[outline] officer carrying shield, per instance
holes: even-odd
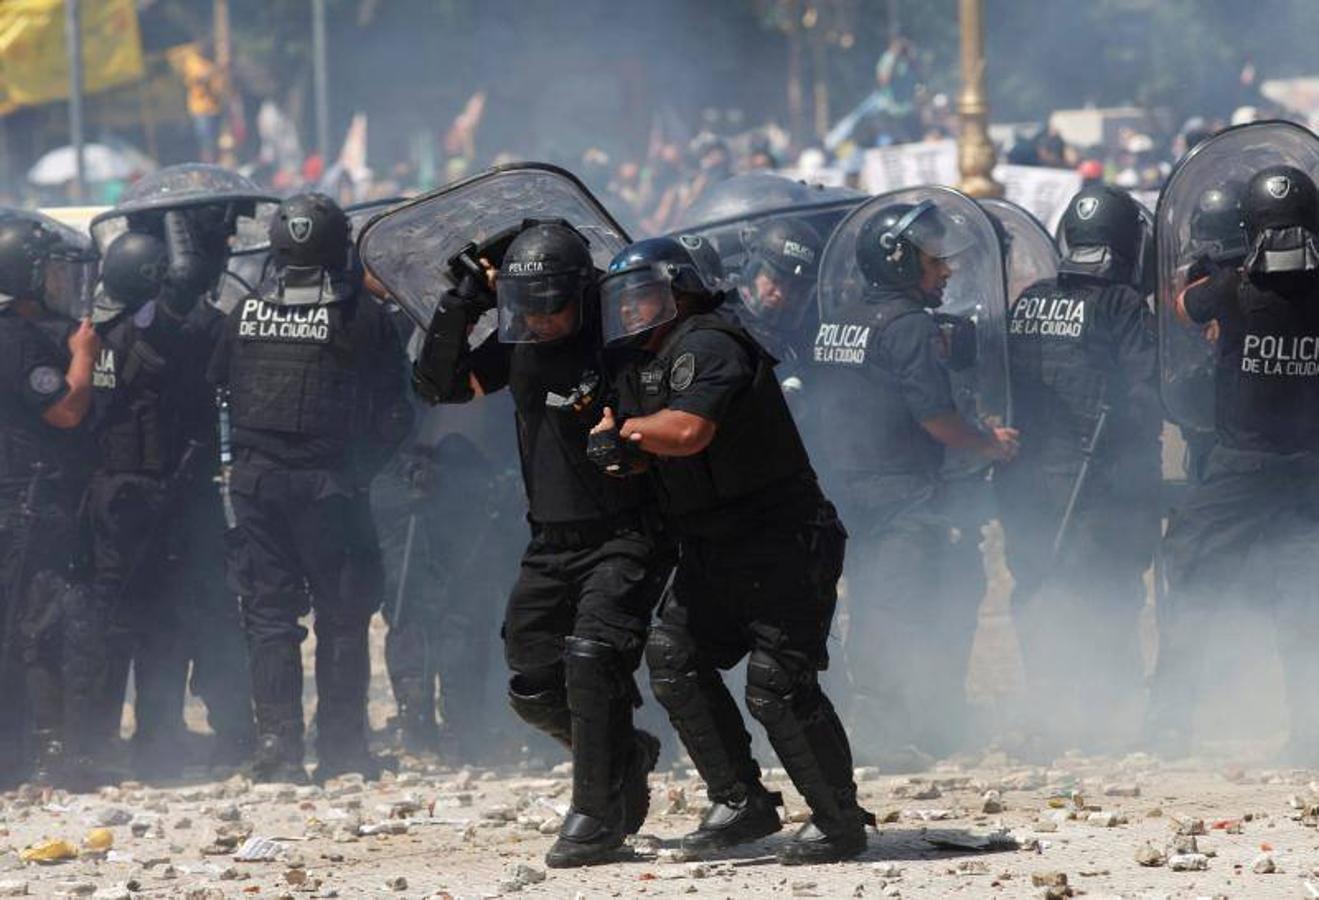
[[[18,213],[0,219],[0,407],[0,542],[5,562],[0,570],[3,623],[0,633],[0,684],[7,686],[0,701],[0,783],[13,784],[29,771],[37,783],[78,783],[82,759],[66,761],[64,742],[89,710],[66,705],[62,692],[62,606],[69,591],[68,572],[75,549],[76,511],[87,473],[78,430],[92,406],[92,372],[101,343],[88,319],[73,329],[62,346],[44,326],[77,308],[76,279],[57,277],[72,263],[78,266],[86,251],[65,241],[55,223]]]
[[[944,473],[952,450],[972,459],[983,480],[984,460],[1008,460],[1017,449],[1017,432],[1001,423],[981,426],[978,408],[960,409],[952,378],[957,371],[976,376],[977,340],[993,338],[988,320],[997,321],[1001,341],[1002,315],[990,316],[990,303],[1004,304],[1000,252],[992,224],[968,197],[948,192],[911,202],[882,196],[857,209],[832,236],[821,271],[821,323],[814,346],[822,469],[830,488],[842,499],[843,518],[853,536],[854,550],[847,575],[848,632],[847,667],[853,695],[849,720],[854,734],[863,734],[873,763],[905,767],[945,748],[932,719],[963,701],[965,679],[945,678],[949,665],[929,643],[932,633],[973,633],[978,597],[954,596],[955,575],[953,531],[942,507]],[[972,330],[969,317],[939,314],[955,269],[965,291],[981,294],[982,327]],[[953,666],[965,667],[970,644],[964,647]],[[976,535],[965,535],[966,547],[978,555]],[[989,391],[987,383],[969,392]],[[952,613],[948,602],[964,607]]]
[[[494,277],[498,330],[469,351],[468,329],[491,303],[487,281],[470,272],[442,302],[431,323],[423,351],[413,370],[417,392],[429,402],[463,402],[507,387],[513,397],[532,536],[507,605],[503,629],[512,709],[526,722],[571,749],[573,761],[573,806],[545,860],[553,868],[605,862],[643,824],[650,804],[647,777],[658,757],[659,741],[633,726],[633,707],[641,702],[633,678],[641,660],[647,626],[671,566],[671,557],[648,522],[646,493],[639,484],[610,479],[586,460],[588,432],[600,416],[602,377],[596,270],[587,239],[566,221],[524,221],[504,253]]]
[[[1055,726],[1046,739],[1096,740],[1112,731],[1115,716],[1133,708],[1140,692],[1141,661],[1135,626],[1146,596],[1143,580],[1159,536],[1160,438],[1162,421],[1153,313],[1141,291],[1143,274],[1151,262],[1150,235],[1140,207],[1126,192],[1102,184],[1084,188],[1070,201],[1061,225],[1064,254],[1057,277],[1029,287],[1012,305],[1008,336],[1015,420],[1022,433],[1022,453],[995,472],[995,485],[1004,533],[1006,560],[1014,579],[1013,608],[1033,713],[1046,706]],[[1081,721],[1059,721],[1063,711],[1085,712]]]
[[[315,611],[318,781],[351,771],[377,779],[381,767],[367,749],[366,698],[369,679],[368,624],[383,599],[383,571],[368,495],[370,481],[411,428],[412,412],[405,399],[404,358],[397,333],[380,306],[363,292],[361,274],[350,252],[350,223],[342,210],[324,194],[300,194],[283,201],[270,225],[273,276],[230,315],[208,370],[211,381],[227,389],[233,453],[230,489],[236,527],[228,558],[230,584],[240,598],[249,651],[258,735],[253,775],[263,781],[304,781],[301,643],[307,633],[297,622],[310,608]]]
[[[1214,405],[1215,443],[1207,456],[1204,473],[1171,518],[1163,544],[1169,590],[1166,607],[1161,613],[1159,649],[1149,716],[1150,733],[1163,753],[1180,754],[1187,749],[1198,682],[1203,675],[1205,622],[1224,597],[1246,597],[1269,605],[1275,620],[1291,726],[1284,758],[1296,765],[1313,765],[1319,745],[1319,718],[1311,694],[1319,674],[1313,649],[1319,630],[1312,594],[1319,572],[1315,550],[1319,532],[1319,193],[1311,176],[1291,165],[1268,165],[1255,173],[1246,186],[1240,209],[1247,252],[1241,269],[1222,267],[1191,283],[1175,300],[1182,321],[1205,330],[1216,346]]]
[[[666,523],[679,539],[679,565],[645,649],[653,688],[706,784],[712,805],[696,831],[682,838],[685,850],[706,851],[730,847],[779,831],[779,796],[766,791],[739,712],[719,673],[748,657],[746,702],[811,811],[812,819],[778,852],[780,863],[792,865],[841,861],[865,850],[868,815],[857,803],[850,746],[835,711],[819,685],[847,535],[821,490],[773,371],[773,360],[744,330],[713,313],[724,298],[717,257],[703,238],[686,235],[641,241],[617,255],[601,285],[605,340],[625,358],[615,381],[619,396],[618,420],[608,411],[593,434],[592,456],[603,469],[625,476],[650,471]]]

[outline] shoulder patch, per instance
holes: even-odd
[[[677,391],[682,391],[689,387],[694,379],[696,372],[694,353],[686,352],[677,357],[671,366],[669,380],[671,388]]]
[[[42,365],[32,369],[28,375],[29,386],[37,395],[48,396],[55,394],[64,386],[65,380],[63,375],[57,368]]]

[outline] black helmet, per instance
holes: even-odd
[[[169,266],[169,253],[165,242],[155,235],[128,230],[116,237],[107,248],[101,263],[100,275],[105,294],[113,305],[134,311],[157,296],[166,282]]]
[[[817,279],[823,242],[814,228],[804,221],[790,218],[776,220],[743,236],[748,255],[742,269],[741,297],[745,306],[753,315],[771,325],[782,324],[793,328],[806,307]],[[766,295],[759,283],[762,278],[768,278],[770,294]]]
[[[1242,203],[1242,217],[1248,241],[1253,245],[1264,230],[1298,227],[1311,231],[1319,231],[1319,199],[1314,182],[1309,175],[1297,168],[1285,164],[1262,169],[1253,176],[1247,186]]]
[[[917,204],[896,203],[882,208],[876,212],[862,225],[857,238],[856,253],[857,264],[863,276],[871,285],[904,288],[914,287],[919,284],[922,276],[920,253],[939,259],[947,259],[965,250],[974,243],[974,237],[966,226],[942,210],[932,200],[924,200]]]
[[[496,286],[500,325],[500,340],[509,343],[542,342],[559,339],[577,331],[580,324],[580,303],[594,285],[596,273],[587,238],[563,220],[529,220],[523,223],[523,229],[510,243],[501,261]],[[568,329],[546,330],[527,318],[557,315],[574,303],[578,303],[577,318]]]
[[[634,243],[615,256],[600,284],[605,344],[616,343],[649,331],[674,319],[677,314],[676,295],[683,294],[702,299],[712,308],[722,302],[723,276],[722,263],[712,244],[701,235],[684,234],[647,239]]]
[[[1089,276],[1113,282],[1135,281],[1145,274],[1136,267],[1145,263],[1148,230],[1139,204],[1124,190],[1105,184],[1084,186],[1070,201],[1060,223],[1061,243],[1064,250],[1064,263],[1060,268],[1063,272]]]
[[[6,300],[25,297],[40,300],[44,292],[46,263],[59,238],[39,222],[28,218],[15,217],[0,221],[0,293]]]
[[[1312,178],[1300,169],[1284,164],[1261,169],[1249,180],[1242,203],[1242,216],[1249,252],[1245,265],[1249,271],[1259,274],[1275,274],[1313,271],[1319,268],[1319,252],[1314,244],[1319,228],[1319,193]]]
[[[1245,234],[1242,225],[1242,215],[1241,202],[1245,187],[1240,181],[1228,181],[1221,185],[1210,188],[1202,192],[1190,217],[1190,238],[1199,253],[1207,254],[1216,261],[1239,260],[1245,257],[1247,246]]]
[[[342,271],[347,265],[351,228],[348,217],[339,205],[329,197],[320,193],[305,193],[292,196],[280,203],[278,210],[269,227],[269,236],[276,267],[314,268]]]

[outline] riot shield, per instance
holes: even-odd
[[[91,314],[98,269],[98,256],[95,248],[87,235],[40,212],[13,208],[0,208],[0,220],[15,218],[38,223],[42,228],[58,238],[44,266],[44,278],[42,302],[46,308],[60,316],[76,321]]]
[[[866,199],[865,193],[850,189],[811,185],[769,172],[754,172],[732,177],[711,187],[698,201],[680,215],[678,227],[672,233],[696,233],[708,239],[719,252],[726,273],[733,277],[742,270],[748,245],[754,230],[778,218],[790,217],[806,222],[825,240],[845,215]]]
[[[916,205],[930,200],[950,231],[957,231],[959,252],[947,259],[952,271],[937,312],[970,321],[975,327],[975,364],[949,372],[957,408],[969,420],[995,426],[1011,423],[1011,409],[1007,349],[1007,305],[1002,253],[995,227],[983,208],[970,198],[949,187],[923,186],[882,194],[854,209],[836,228],[826,245],[820,266],[818,296],[822,321],[832,321],[839,312],[860,302],[867,283],[857,263],[857,241],[864,225],[875,215],[894,204]],[[983,459],[966,453],[947,453],[945,475],[959,477],[983,470],[989,464]]]
[[[978,201],[989,215],[1001,226],[1000,241],[1008,243],[1004,250],[1005,272],[1009,308],[1028,287],[1040,281],[1056,278],[1059,259],[1057,246],[1044,226],[1027,210],[1013,202],[998,198],[991,198]]]
[[[517,163],[496,167],[407,202],[370,219],[357,240],[358,253],[368,272],[388,290],[391,296],[421,328],[427,328],[440,298],[462,277],[454,259],[471,244],[478,258],[496,256],[493,245],[516,230],[525,219],[564,219],[587,237],[595,265],[603,271],[611,259],[632,241],[622,227],[578,179],[562,168],[540,163]]]
[[[1319,136],[1299,125],[1283,121],[1265,121],[1229,128],[1198,144],[1175,167],[1161,195],[1156,212],[1158,269],[1157,303],[1162,400],[1169,418],[1185,427],[1200,430],[1214,429],[1213,381],[1215,348],[1201,327],[1189,326],[1176,318],[1175,299],[1185,289],[1193,269],[1206,257],[1214,258],[1216,249],[1194,235],[1192,224],[1205,193],[1235,184],[1244,185],[1259,169],[1278,164],[1292,165],[1319,179]]]
[[[263,191],[248,179],[234,172],[214,165],[190,163],[168,167],[146,175],[127,189],[117,206],[93,218],[90,228],[97,247],[103,252],[114,238],[127,229],[131,222],[151,230],[158,230],[157,220],[169,211],[202,208],[218,208],[223,214],[223,224],[230,232],[230,252],[240,252],[268,242],[268,223],[278,204],[278,198]]]

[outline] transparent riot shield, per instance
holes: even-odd
[[[368,272],[386,288],[392,297],[422,328],[427,327],[443,293],[456,286],[462,271],[455,258],[471,244],[475,255],[491,258],[498,243],[528,219],[564,219],[587,238],[595,265],[604,270],[612,258],[632,241],[622,227],[577,178],[559,167],[537,163],[516,163],[497,167],[397,206],[370,219],[357,240],[358,253]]]
[[[189,163],[168,167],[146,175],[126,190],[118,205],[92,219],[90,228],[97,247],[103,252],[114,238],[127,229],[130,223],[145,230],[158,231],[164,214],[170,211],[197,210],[197,215],[213,220],[211,224],[227,233],[231,253],[239,253],[268,242],[268,224],[278,205],[278,198],[262,190],[248,179],[234,172],[215,165]]]
[[[1059,259],[1057,246],[1045,227],[1029,211],[1010,201],[998,198],[990,198],[979,201],[989,215],[1001,226],[1000,241],[1005,242],[1004,255],[1008,306],[1012,306],[1028,287],[1038,282],[1056,277]]]
[[[1319,179],[1319,137],[1304,127],[1285,121],[1264,121],[1230,128],[1201,142],[1176,165],[1161,195],[1156,211],[1158,271],[1157,305],[1162,399],[1170,420],[1189,428],[1208,431],[1214,428],[1213,383],[1215,349],[1204,328],[1184,324],[1176,315],[1175,302],[1202,260],[1213,256],[1217,248],[1208,244],[1193,227],[1199,205],[1206,192],[1245,185],[1259,169],[1278,164],[1293,165]]]
[[[708,239],[719,252],[725,271],[731,275],[742,270],[747,246],[754,230],[777,218],[791,217],[806,222],[825,240],[846,214],[867,199],[864,193],[846,188],[812,185],[769,172],[753,172],[732,177],[713,186],[694,204],[679,216],[679,226],[672,233],[696,233]]]
[[[1011,422],[1011,407],[1007,350],[1007,305],[1002,252],[995,228],[984,209],[972,199],[949,187],[924,186],[892,192],[875,197],[853,210],[833,232],[821,259],[818,292],[821,320],[833,321],[839,312],[861,302],[867,284],[857,263],[857,242],[864,225],[875,215],[895,204],[917,205],[927,200],[933,203],[945,228],[958,231],[960,251],[947,260],[953,270],[937,312],[969,320],[975,327],[976,358],[972,366],[950,372],[957,407],[968,419],[997,427]],[[945,472],[954,477],[983,469],[987,464],[983,459],[949,453]]]

